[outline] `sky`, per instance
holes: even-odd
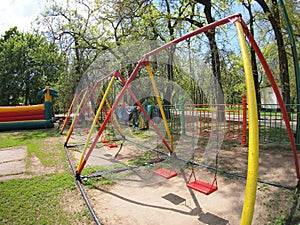
[[[23,32],[30,31],[31,23],[34,22],[34,21],[41,11],[45,2],[45,0],[7,0],[5,1],[1,1],[0,8],[0,35],[3,35],[6,31],[15,26],[17,26],[19,31]]]

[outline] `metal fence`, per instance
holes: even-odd
[[[280,110],[276,104],[262,104],[258,106],[261,108],[259,115],[259,135],[261,143],[270,143],[285,144],[290,143],[285,124]],[[296,104],[286,105],[287,114],[289,115],[291,127],[294,133],[296,133],[297,111],[295,110],[297,106]]]
[[[247,107],[245,101],[244,104],[233,104],[215,105],[201,104],[185,105],[165,106],[165,109],[168,110],[170,116],[168,120],[171,132],[176,133],[190,134],[199,135],[203,137],[215,134],[220,134],[224,135],[224,138],[239,140],[243,146],[247,143],[248,133],[248,128]],[[280,111],[275,104],[262,104],[257,107],[260,109],[259,114],[259,137],[260,143],[267,143],[286,144],[290,143],[289,137],[288,137],[285,124]],[[296,122],[297,114],[295,104],[287,105],[286,104],[287,112],[290,118],[290,122],[293,132],[296,133]]]
[[[243,120],[243,109],[242,104],[188,104],[190,105],[184,104],[186,105],[182,105],[168,106],[164,108],[170,113],[170,117],[168,120],[171,132],[199,136],[221,135],[225,138],[232,139],[243,140]],[[245,134],[244,139],[246,139]]]

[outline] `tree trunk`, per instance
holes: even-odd
[[[168,52],[168,61],[167,68],[168,80],[170,81],[174,81],[174,67],[173,69],[174,62],[175,46],[171,46],[169,51]],[[171,102],[172,102],[173,84],[173,82],[170,82],[170,86],[169,84],[166,91],[166,94],[165,99],[166,99]]]
[[[277,43],[278,48],[277,48],[279,60],[279,69],[282,93],[282,97],[285,104],[290,104],[290,85],[288,69],[288,62],[284,43],[283,36],[281,31],[280,18],[278,7],[277,0],[272,0],[272,12],[264,0],[257,0],[258,3],[262,8],[264,12],[267,16],[271,24],[275,34],[275,36]],[[289,106],[286,106],[288,113],[289,111]]]
[[[213,73],[219,82],[221,77],[220,63],[220,59],[219,52],[215,38],[215,29],[211,29],[205,33],[209,41],[209,44],[211,52],[211,60]],[[216,21],[215,20],[212,15],[211,12],[211,0],[207,1],[208,0],[195,0],[199,3],[203,5],[204,5],[204,12],[208,23],[212,23]]]
[[[212,70],[215,78],[216,98],[216,102],[218,106],[218,121],[222,122],[223,121],[225,120],[225,114],[224,97],[222,89],[221,80],[220,57],[219,52],[216,41],[215,34],[216,36],[215,29],[211,29],[205,33],[209,41],[209,44],[211,52],[211,56]],[[215,22],[215,20],[212,15],[211,10],[211,0],[207,1],[208,0],[195,0],[198,2],[203,5],[204,5],[204,11],[206,18],[206,19],[209,24]]]
[[[167,66],[168,80],[173,81],[174,81],[174,73],[173,68],[174,60],[175,46],[171,46],[168,52],[168,62]],[[175,22],[172,26],[170,17],[171,13],[171,9],[169,4],[169,0],[165,0],[168,16],[167,14],[168,21],[168,25],[169,35],[172,41],[173,40],[175,39],[174,34],[174,25],[177,23]],[[172,96],[173,88],[170,84],[170,86],[168,86],[167,91],[165,98],[169,101],[172,102]],[[171,83],[172,85],[172,82]]]

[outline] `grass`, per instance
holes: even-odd
[[[52,149],[50,151],[46,151],[45,147],[49,147],[54,144],[49,142],[47,146],[45,142],[44,142],[46,138],[50,138],[59,137],[59,135],[54,128],[50,130],[34,130],[30,131],[16,132],[0,133],[0,148],[19,146],[27,146],[28,150],[28,156],[32,156],[34,152],[34,154],[39,158],[43,165],[48,166],[55,166],[56,162],[57,156],[63,157],[64,153],[60,150],[63,150],[63,147],[61,143],[57,143],[55,146],[57,149],[50,148]]]
[[[257,189],[260,191],[263,191],[265,194],[264,199],[265,197],[264,205],[266,208],[268,221],[270,221],[271,222],[267,224],[282,225],[291,224],[295,224],[295,225],[300,223],[299,210],[299,204],[295,205],[294,206],[295,202],[299,200],[299,196],[295,196],[297,194],[291,195],[291,191],[287,190],[280,189],[274,190],[270,190],[266,185],[266,189],[265,187]],[[291,208],[292,208],[297,207],[293,209],[295,210],[291,215]],[[280,205],[280,207],[276,206]]]
[[[283,128],[275,127],[264,126],[260,126],[259,129],[259,134],[260,142],[273,143],[281,144],[284,143],[290,143],[289,136],[288,138],[287,130]]]
[[[76,192],[72,177],[67,173],[63,173],[61,174],[44,175],[28,179],[16,179],[5,182],[0,182],[1,187],[0,192],[1,197],[0,202],[0,222],[3,224],[72,224],[78,220],[83,220],[82,212],[77,212],[73,213],[66,211],[61,208],[61,199],[67,190]]]
[[[112,185],[116,183],[116,181],[112,175],[110,174],[106,174],[98,177],[86,179],[83,179],[82,182],[86,187],[92,188],[97,184],[101,185],[99,186]],[[120,168],[122,168],[126,165],[118,164],[112,164],[114,165],[102,166],[93,166],[85,168],[82,173],[83,177],[85,175],[102,172],[103,171],[108,171]]]
[[[87,210],[73,180],[73,178],[69,170],[64,151],[58,135],[55,129],[49,130],[38,130],[0,133],[0,148],[18,146],[28,146],[28,154],[26,159],[27,167],[33,154],[38,157],[44,167],[48,167],[55,168],[55,172],[51,174],[41,175],[26,179],[14,179],[6,181],[0,181],[0,224],[66,224],[92,224],[93,220]],[[68,204],[74,204],[71,208]]]
[[[152,160],[158,157],[157,156],[153,151],[146,151],[143,155],[139,156],[132,160],[127,163],[130,165],[134,165],[146,163],[150,161],[152,158]]]

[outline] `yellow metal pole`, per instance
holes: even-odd
[[[95,113],[93,111],[91,106],[88,106],[89,112],[91,116],[92,114],[93,118],[95,117]],[[96,122],[99,127],[101,127],[101,125],[99,121],[97,120]]]
[[[72,101],[70,106],[69,107],[66,118],[65,119],[62,127],[60,133],[62,134],[69,118],[71,114],[72,110],[76,97],[76,95],[75,95]]]
[[[68,133],[65,140],[65,145],[67,144],[70,137],[73,131],[73,128],[77,117],[79,113],[79,109],[80,110],[86,96],[87,92],[87,90],[86,90],[82,98],[76,111],[72,120],[71,126],[70,127],[68,131]]]
[[[96,114],[90,129],[89,132],[88,136],[85,143],[81,156],[78,165],[77,170],[79,170],[79,168],[84,158],[84,156],[91,138],[91,136],[92,134],[99,117],[100,114],[107,97],[110,89],[113,84],[115,77],[116,76],[112,76],[112,77],[105,92],[103,96]]]
[[[115,114],[112,114],[112,116],[114,120],[115,122],[116,120],[116,124],[118,128],[118,132],[119,131],[121,136],[124,137],[124,135],[121,130],[120,125],[118,122],[117,118],[116,118]],[[111,107],[109,102],[106,98],[106,102],[109,110],[111,110]],[[104,94],[104,92],[100,86],[100,91],[103,96]]]
[[[149,76],[151,80],[152,85],[155,92],[157,102],[159,106],[162,117],[167,134],[168,138],[169,141],[171,146],[172,152],[174,151],[174,147],[171,134],[168,126],[167,121],[162,104],[160,98],[159,94],[153,74],[151,68],[149,64],[146,65],[149,75]]]
[[[240,22],[236,22],[235,25],[237,30],[241,51],[244,68],[246,84],[247,93],[248,111],[249,125],[248,160],[248,166],[246,186],[242,216],[240,223],[242,225],[251,225],[253,217],[256,198],[257,183],[258,179],[259,155],[259,138],[258,121],[257,106],[254,81],[252,72],[252,68],[249,54],[242,26]]]

